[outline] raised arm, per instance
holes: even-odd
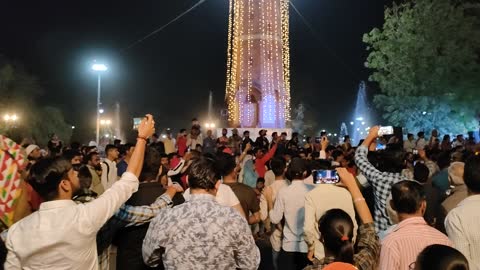
[[[353,176],[344,168],[337,168],[337,171],[340,177],[341,181],[347,188],[351,194],[353,199],[353,203],[362,223],[362,224],[359,228],[359,234],[357,238],[357,252],[355,255],[354,259],[356,266],[360,269],[374,269],[380,253],[380,245],[378,237],[376,234],[372,216],[367,204]]]
[[[277,149],[278,145],[278,138],[276,142],[276,143],[264,156],[261,160],[264,164],[268,162],[274,155]]]
[[[96,233],[110,217],[112,217],[116,210],[120,208],[121,205],[127,201],[130,197],[138,188],[138,176],[142,167],[147,139],[154,133],[154,121],[152,115],[147,115],[145,119],[140,123],[137,142],[126,172],[119,181],[115,182],[115,184],[98,198],[90,203],[76,206],[83,208],[83,212],[86,220],[90,221],[92,233]]]
[[[361,171],[370,181],[375,179],[382,173],[374,167],[368,160],[368,151],[369,147],[374,141],[378,136],[379,126],[375,126],[370,129],[370,131],[368,135],[360,147],[356,150],[355,157],[355,162],[358,167]]]

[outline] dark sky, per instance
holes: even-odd
[[[94,122],[96,91],[96,76],[88,69],[92,59],[102,59],[108,63],[110,70],[103,78],[102,99],[107,109],[116,101],[120,102],[124,113],[128,115],[142,115],[147,112],[154,113],[160,126],[186,127],[193,116],[202,116],[207,109],[208,91],[213,90],[215,107],[222,107],[224,99],[228,8],[228,0],[209,0],[174,24],[147,40],[126,51],[121,50],[165,23],[194,4],[195,0],[89,1],[64,1],[57,0],[19,1],[2,1],[0,9],[0,54],[23,63],[30,71],[39,77],[47,93],[40,101],[63,108],[69,122],[83,129],[90,129]],[[367,80],[369,71],[363,67],[367,53],[362,42],[362,34],[383,24],[383,8],[392,0],[294,0],[295,5],[317,32],[317,36],[313,35],[292,9],[290,32],[293,106],[303,99],[307,109],[307,116],[319,123],[318,128],[338,128],[341,121],[349,121],[359,80]]]

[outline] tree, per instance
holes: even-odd
[[[62,112],[58,109],[50,106],[42,107],[35,101],[43,94],[43,90],[40,84],[36,78],[28,73],[19,64],[12,64],[0,58],[0,97],[0,108],[2,108],[1,114],[8,113],[16,113],[19,117],[18,123],[14,126],[8,125],[4,122],[0,125],[0,133],[7,134],[19,142],[24,138],[32,138],[37,144],[44,145],[48,142],[49,134],[56,133],[62,140],[69,141],[72,133],[71,126],[65,122]]]
[[[400,125],[413,128],[417,130],[439,128],[445,127],[445,132],[464,132],[472,128],[473,117],[479,102],[478,93],[480,86],[480,67],[479,63],[480,37],[479,18],[468,14],[466,10],[472,7],[458,1],[446,0],[408,0],[399,4],[394,3],[392,7],[385,10],[385,22],[382,29],[374,29],[362,38],[370,52],[365,66],[374,70],[370,80],[378,83],[382,93],[374,98],[374,103],[385,111],[384,117],[394,125]]]

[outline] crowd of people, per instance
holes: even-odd
[[[480,148],[471,135],[465,140],[461,134],[452,143],[446,134],[441,142],[435,129],[427,140],[424,132],[408,134],[406,140],[395,135],[379,138],[379,127],[372,127],[364,140],[354,147],[347,135],[341,144],[331,143],[325,133],[316,138],[301,139],[298,133],[267,134],[267,130],[261,130],[254,141],[249,131],[223,130],[221,136],[215,137],[212,130],[202,131],[197,121],[193,120],[191,130],[181,129],[176,138],[170,129],[164,137],[155,134],[155,123],[151,115],[147,115],[138,128],[136,143],[113,142],[102,149],[94,145],[86,146],[76,143],[65,145],[54,135],[45,150],[34,144],[20,146],[6,137],[1,136],[0,155],[2,175],[7,175],[2,191],[10,200],[2,219],[2,258],[5,269],[112,269],[114,264],[116,269],[316,269],[448,270],[480,270],[480,234],[477,227],[480,221]],[[384,144],[386,148],[378,151],[377,144]],[[318,176],[326,172],[329,176],[324,179]],[[111,257],[115,248],[116,258]]]

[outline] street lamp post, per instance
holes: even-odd
[[[101,73],[107,70],[108,69],[106,65],[96,63],[92,65],[92,70],[96,71],[98,75],[97,92],[97,99],[96,128],[96,141],[97,147],[99,144],[100,122],[101,98]]]

